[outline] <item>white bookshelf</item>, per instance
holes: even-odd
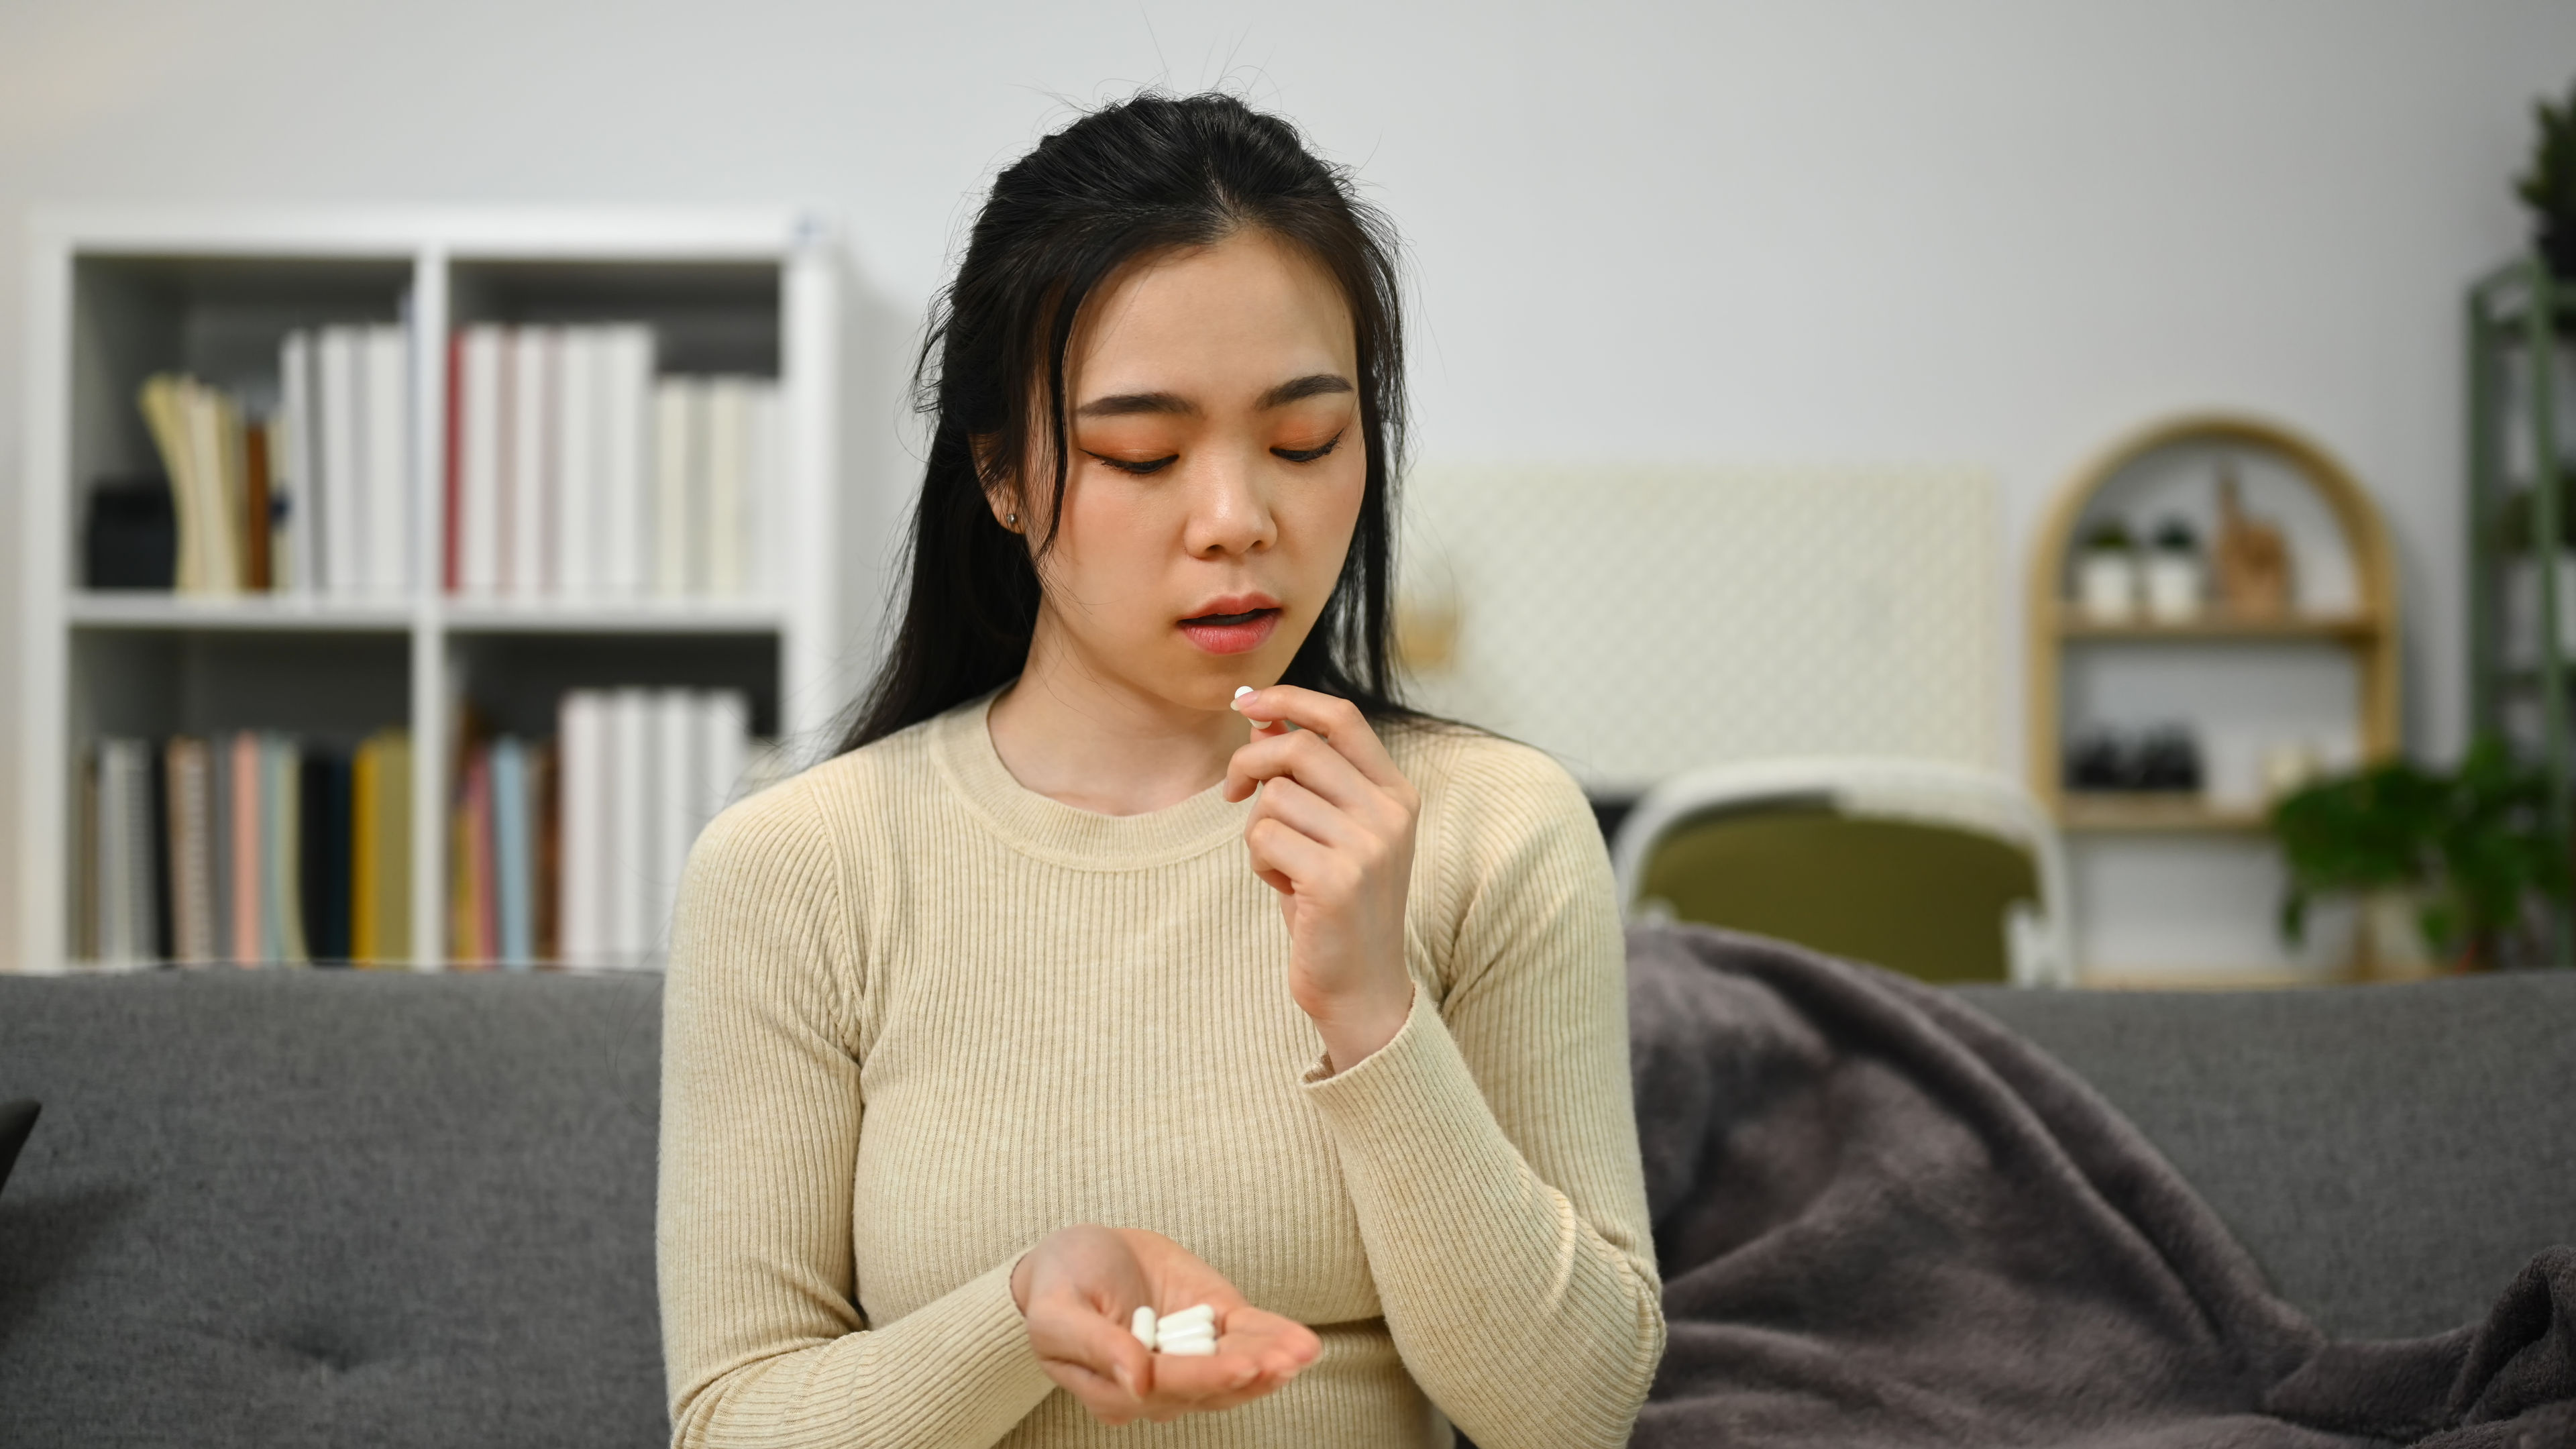
[[[280,729],[331,737],[402,724],[412,736],[412,955],[419,970],[444,964],[450,711],[466,697],[521,734],[549,734],[551,701],[565,688],[634,683],[740,687],[752,693],[759,732],[814,739],[854,688],[848,574],[864,512],[850,505],[839,424],[844,319],[841,264],[828,226],[787,210],[257,209],[45,210],[30,218],[23,462],[20,970],[62,970],[69,962],[76,765],[101,735]],[[441,592],[447,336],[465,322],[575,322],[648,321],[665,340],[665,371],[748,371],[779,379],[785,452],[778,496],[762,501],[767,561],[757,596],[742,598],[461,599]],[[223,385],[273,359],[286,331],[323,322],[410,322],[410,588],[397,595],[187,597],[78,588],[85,492],[97,478],[158,471],[133,398],[148,372],[185,369]]]

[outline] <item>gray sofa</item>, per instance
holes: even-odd
[[[128,977],[0,978],[0,1098],[41,1098],[46,1108],[0,1200],[0,1444],[652,1446],[667,1439],[651,1256],[659,985],[653,978],[315,972],[170,972]],[[2126,1111],[2210,1200],[2297,1304],[2342,1336],[2420,1335],[2477,1319],[2532,1251],[2576,1235],[2576,972],[2321,992],[2212,995],[1970,992],[1976,1003],[2052,1051]]]

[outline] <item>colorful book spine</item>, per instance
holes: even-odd
[[[305,756],[305,908],[310,953],[317,962],[344,964],[352,959],[350,932],[353,887],[351,865],[354,832],[350,797],[351,759],[337,750],[317,750]]]
[[[381,748],[381,808],[378,815],[379,959],[389,964],[414,960],[412,868],[413,778],[412,748],[407,731],[387,730],[376,736]],[[434,909],[435,902],[424,902],[422,909]]]
[[[301,891],[303,854],[300,752],[294,740],[282,735],[271,735],[264,742],[265,821],[263,835],[270,848],[263,870],[271,932],[271,961],[308,965],[311,959],[305,935]]]
[[[487,747],[477,746],[467,752],[451,807],[447,830],[449,894],[445,935],[451,960],[460,965],[485,966],[492,960],[487,924],[489,755]]]
[[[230,957],[241,964],[257,964],[270,959],[264,934],[265,916],[260,878],[264,852],[262,837],[261,757],[258,737],[249,731],[232,734],[226,745],[229,757],[231,877],[228,892],[233,933]]]
[[[531,832],[529,750],[517,737],[504,736],[494,742],[490,754],[491,844],[488,854],[491,862],[493,912],[497,928],[495,958],[510,969],[527,970],[535,964],[533,905],[534,881]]]
[[[534,958],[542,962],[562,961],[559,881],[562,868],[561,829],[561,750],[560,740],[531,747],[529,796],[534,846],[533,875],[530,887]]]
[[[200,966],[218,959],[210,830],[212,811],[210,758],[205,740],[174,736],[165,746],[170,799],[172,856],[169,871],[175,959]]]

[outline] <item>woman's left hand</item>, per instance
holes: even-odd
[[[1347,1070],[1393,1038],[1410,1010],[1413,986],[1405,968],[1404,920],[1419,798],[1357,708],[1347,701],[1304,688],[1278,684],[1237,698],[1235,708],[1256,723],[1254,737],[1231,758],[1223,795],[1236,802],[1261,789],[1244,833],[1256,874],[1278,892],[1291,941],[1290,986],[1293,999],[1317,1025],[1334,1071]]]

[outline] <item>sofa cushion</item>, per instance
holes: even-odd
[[[2337,1337],[2399,1337],[2432,1333],[2481,1320],[2535,1251],[2576,1238],[2576,972],[2552,970],[2326,990],[2235,992],[2065,992],[1964,989],[1966,999],[2060,1058],[2125,1113],[2158,1147],[2265,1266],[2277,1290]]]
[[[652,1253],[658,1066],[658,982],[653,979],[221,971],[114,977],[0,978],[0,1096],[41,1095],[46,1114],[0,1204],[0,1364],[11,1442],[227,1445],[660,1445],[667,1442]]]
[[[42,1096],[46,1114],[0,1204],[0,1364],[10,1442],[226,1445],[656,1445],[667,1442],[652,1262],[659,980],[651,977],[222,971],[65,978],[0,977],[0,1097]],[[2477,1320],[2532,1251],[2576,1239],[2575,972],[2317,992],[2161,994],[1965,990],[1967,999],[2056,1054],[2138,1123],[2268,1267],[2282,1292],[2340,1335],[2425,1333]]]

